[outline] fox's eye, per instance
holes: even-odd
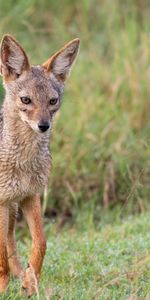
[[[20,97],[21,100],[23,104],[30,104],[31,103],[31,99],[28,97]]]
[[[51,98],[49,102],[50,105],[56,105],[58,101],[58,98]]]

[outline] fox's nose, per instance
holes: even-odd
[[[44,132],[48,130],[50,126],[51,125],[47,122],[42,122],[38,124],[38,128],[39,128],[41,132]]]

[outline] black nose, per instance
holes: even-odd
[[[38,128],[39,128],[41,132],[44,132],[48,130],[50,126],[51,125],[47,122],[43,122],[38,124]]]

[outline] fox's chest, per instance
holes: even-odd
[[[0,201],[4,201],[11,200],[19,201],[28,196],[33,195],[42,191],[47,183],[50,170],[50,156],[48,152],[42,154],[42,153],[36,156],[23,158],[16,154],[12,155],[10,151],[9,157],[1,155],[0,158]]]

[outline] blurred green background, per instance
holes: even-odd
[[[114,0],[77,0],[73,1],[69,0],[58,1],[48,0],[39,1],[35,0],[0,1],[0,36],[6,33],[10,33],[16,37],[26,50],[33,64],[40,64],[72,38],[80,37],[81,41],[80,54],[67,84],[62,109],[57,115],[54,125],[51,144],[51,149],[53,160],[53,168],[48,189],[44,195],[43,210],[49,215],[57,215],[61,213],[68,216],[75,215],[81,210],[87,210],[96,221],[99,217],[99,211],[103,208],[121,207],[120,213],[145,211],[149,205],[150,185],[150,62],[150,5],[148,0],[128,0],[124,1]],[[1,85],[0,92],[2,96],[4,92]]]

